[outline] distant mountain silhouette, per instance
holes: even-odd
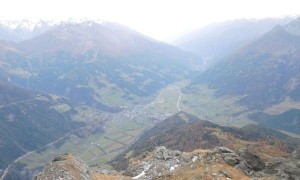
[[[280,25],[284,25],[288,23],[294,19],[291,17],[281,19],[277,18],[255,19],[242,19],[223,22],[211,24],[187,34],[182,36],[175,41],[174,44],[185,50],[193,52],[203,57],[206,61],[207,65],[212,65],[219,61],[222,61],[223,57],[227,56],[237,50],[241,47],[254,40],[268,31],[278,24]]]
[[[291,25],[299,23],[299,18],[290,24],[283,26],[278,25],[262,36],[251,43],[245,46],[231,55],[224,59],[224,61],[211,68],[201,75],[194,83],[206,83],[210,86],[208,87],[217,89],[217,95],[240,95],[244,96],[240,101],[241,103],[253,108],[260,108],[281,102],[287,97],[289,97],[293,100],[300,100],[300,85],[299,81],[300,71],[300,37],[294,33],[290,33],[288,29]]]

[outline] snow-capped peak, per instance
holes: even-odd
[[[94,24],[99,24],[103,25],[108,22],[108,21],[100,19],[97,20],[93,20],[85,18],[75,19],[76,18],[72,18],[68,19],[69,20],[59,22],[58,25],[67,24],[82,24],[84,26],[92,26]]]
[[[37,21],[21,20],[9,20],[5,21],[1,21],[0,24],[1,25],[9,30],[14,30],[19,29],[30,32],[38,28],[42,28],[43,26],[47,26],[49,27],[55,25],[56,23],[52,21],[45,21],[41,20]]]
[[[35,21],[25,20],[20,20],[0,21],[0,31],[4,32],[3,33],[0,37],[0,39],[4,40],[17,42],[33,38],[38,36],[59,26],[60,28],[69,27],[69,25],[74,25],[78,26],[78,25],[84,28],[91,27],[95,25],[96,24],[101,24],[102,26],[106,25],[107,21],[101,20],[91,20],[84,18],[82,19],[69,19],[65,21],[42,20]]]
[[[83,18],[77,19],[72,18],[65,21],[61,21],[45,20],[32,21],[26,20],[14,20],[0,21],[0,25],[8,30],[13,30],[20,29],[24,31],[32,32],[33,30],[45,27],[53,27],[57,25],[70,24],[84,24],[82,25],[87,26],[97,23],[95,24],[99,24],[103,25],[108,22],[106,21],[101,19],[97,20],[90,20],[86,18]]]

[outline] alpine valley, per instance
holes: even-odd
[[[300,18],[287,17],[254,20],[243,19],[213,24],[178,38],[173,45],[158,41],[120,24],[104,21],[68,21],[56,23],[45,21],[35,23],[28,21],[16,21],[0,22],[0,174],[2,179],[148,179],[300,179]]]

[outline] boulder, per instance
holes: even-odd
[[[172,159],[182,154],[182,152],[175,150],[176,151],[170,150],[169,151],[166,147],[162,146],[158,146],[160,147],[156,147],[153,154],[153,157],[157,159],[161,159],[165,160]]]
[[[232,176],[228,171],[224,169],[220,169],[220,173],[221,173],[228,178],[232,178]]]
[[[224,147],[217,147],[214,149],[222,153],[235,153],[233,151],[228,148]]]
[[[58,154],[54,156],[53,162],[60,161],[65,161],[66,159],[66,154]]]
[[[233,153],[224,153],[223,155],[222,153],[224,161],[230,165],[233,166],[235,166],[240,163],[241,160],[240,157]]]
[[[265,169],[265,163],[261,160],[259,156],[256,155],[251,153],[251,152],[244,148],[240,148],[242,149],[239,149],[238,154],[245,162],[251,170],[256,171],[260,171],[264,169]]]

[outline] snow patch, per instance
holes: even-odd
[[[170,171],[174,171],[176,169],[172,166],[170,169]]]
[[[145,172],[143,170],[142,173],[134,177],[131,178],[133,179],[137,179],[141,177],[145,176]]]
[[[108,22],[105,20],[100,19],[96,20],[92,20],[87,18],[69,18],[69,19],[65,21],[62,21],[58,24],[83,24],[85,26],[90,26],[96,23],[96,24],[100,24],[102,25]]]
[[[196,157],[195,155],[192,160],[194,162],[198,159],[197,155]]]

